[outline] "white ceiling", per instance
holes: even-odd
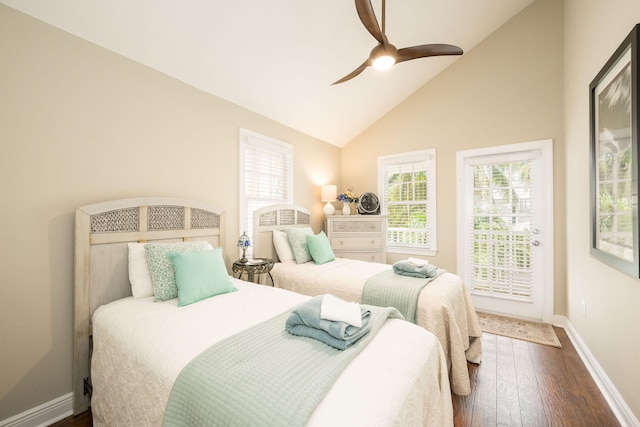
[[[157,70],[195,87],[242,106],[290,127],[335,145],[342,146],[369,126],[459,57],[439,57],[419,59],[402,63],[383,73],[369,68],[353,80],[334,86],[329,85],[360,65],[377,43],[359,21],[353,1],[345,0],[90,0],[0,0],[5,4],[75,35]],[[534,0],[404,0],[387,2],[386,35],[397,48],[430,43],[445,43],[457,45],[467,52]],[[381,22],[381,0],[371,0],[376,14]]]

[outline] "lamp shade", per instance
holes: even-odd
[[[321,188],[321,201],[326,202],[326,204],[323,208],[323,213],[326,215],[332,215],[335,213],[335,209],[331,202],[336,200],[337,196],[337,185],[323,185]]]
[[[326,202],[328,202],[335,201],[337,197],[337,186],[335,185],[323,185],[321,188],[321,201]]]

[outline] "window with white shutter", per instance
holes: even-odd
[[[239,155],[240,185],[240,215],[239,222],[240,226],[239,235],[244,231],[254,242],[253,229],[253,211],[270,205],[293,203],[293,146],[288,144],[245,129],[240,129],[240,151]]]
[[[436,244],[436,192],[435,151],[434,149],[378,157],[378,170],[380,201],[382,213],[388,216],[387,239],[387,250],[391,252],[413,254],[435,255],[437,249]]]

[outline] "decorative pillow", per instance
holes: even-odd
[[[272,230],[273,238],[273,242],[278,258],[280,262],[286,262],[295,259],[291,246],[288,239],[287,233],[283,231],[277,230]]]
[[[303,228],[289,228],[285,230],[296,262],[298,264],[306,263],[312,260],[306,240],[305,236],[309,234],[313,236],[313,230],[309,227],[305,227]]]
[[[134,298],[140,298],[149,297],[154,295],[152,282],[146,258],[145,252],[144,243],[128,243],[128,264],[129,278],[131,286],[132,294]]]
[[[327,236],[322,230],[319,234],[315,235],[305,235],[306,240],[309,250],[311,256],[316,264],[323,264],[335,260],[335,256]]]
[[[167,256],[167,252],[193,252],[201,250],[208,250],[212,249],[211,245],[205,241],[195,241],[191,242],[163,243],[149,243],[145,244],[145,253],[153,285],[154,295],[154,301],[164,301],[178,297],[178,291],[175,276],[175,271],[171,262]]]
[[[237,291],[232,282],[224,264],[221,247],[216,249],[193,252],[170,252],[166,254],[174,267],[178,293],[178,306],[185,306],[216,295]]]

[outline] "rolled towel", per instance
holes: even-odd
[[[320,295],[313,298],[295,308],[288,317],[286,323],[286,330],[293,335],[309,337],[319,340],[333,347],[344,350],[353,344],[363,336],[370,331],[369,322],[371,314],[370,310],[361,307],[362,326],[358,328],[343,322],[324,320],[320,318],[320,314],[323,295]]]
[[[427,278],[434,277],[438,274],[438,269],[432,265],[425,265],[419,266],[406,260],[401,260],[393,263],[393,269],[396,274],[405,276],[421,278]]]
[[[325,294],[322,300],[320,318],[324,320],[345,322],[350,325],[358,328],[362,326],[362,312],[358,303],[348,302],[341,299],[330,294]]]

